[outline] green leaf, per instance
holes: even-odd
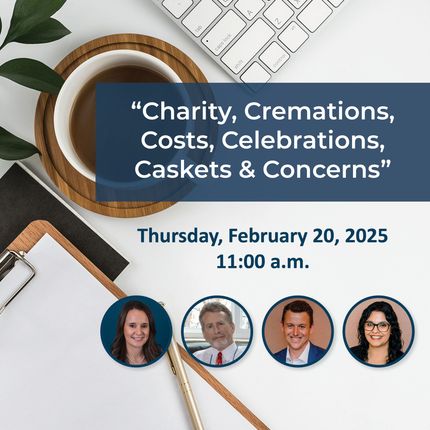
[[[14,9],[9,30],[2,47],[27,33],[35,27],[48,19],[57,11],[62,7],[66,0],[17,0]]]
[[[6,130],[0,126],[0,158],[7,160],[17,160],[26,158],[36,153],[39,153],[38,149],[30,143],[24,140],[17,137]]]
[[[29,44],[48,43],[60,39],[67,35],[71,32],[62,24],[54,18],[50,18],[37,25],[23,35],[15,39],[15,42]]]
[[[2,30],[2,22],[0,17],[0,34]]]
[[[15,82],[30,88],[53,94],[57,94],[65,80],[61,76],[44,64],[36,60],[25,58],[20,58],[18,59],[14,59],[0,65],[0,75]]]

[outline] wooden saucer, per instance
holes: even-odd
[[[41,153],[41,159],[45,169],[50,177],[59,189],[68,197],[81,206],[91,211],[113,217],[138,217],[152,214],[170,207],[175,202],[96,202],[95,197],[95,184],[75,170],[64,157],[58,145],[55,135],[53,121],[53,116],[56,97],[42,92],[37,103],[35,122],[35,136],[37,146]],[[74,69],[93,56],[107,51],[121,49],[131,49],[148,53],[167,63],[176,72],[183,82],[207,82],[205,76],[193,61],[180,50],[166,42],[152,37],[135,34],[117,34],[96,39],[85,44],[73,51],[60,62],[54,69],[66,79]]]

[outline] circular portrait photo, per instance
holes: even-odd
[[[394,299],[383,296],[374,296],[362,300],[352,307],[346,317],[343,328],[343,335],[345,343],[351,355],[363,364],[376,367],[383,367],[391,365],[402,359],[410,349],[414,336],[414,327],[412,317],[406,308],[399,302]]]
[[[224,367],[233,364],[242,358],[248,350],[252,340],[253,330],[251,320],[248,313],[242,305],[230,298],[223,296],[210,296],[202,299],[190,307],[184,317],[182,325],[182,338],[184,346],[192,357],[204,365],[215,367]]]
[[[314,364],[323,358],[330,348],[333,337],[333,325],[332,320],[326,309],[316,300],[303,296],[294,296],[279,300],[267,313],[263,323],[263,338],[265,346],[272,357],[286,366],[302,367]]]
[[[119,300],[106,311],[101,323],[101,341],[108,355],[122,365],[133,367],[142,367],[152,364],[162,357],[169,347],[172,336],[172,327],[170,319],[167,313],[159,303],[145,296],[131,296]]]

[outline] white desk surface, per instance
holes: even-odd
[[[129,294],[144,294],[166,302],[178,336],[183,315],[191,304],[206,295],[219,294],[234,297],[247,308],[254,322],[254,342],[246,357],[236,365],[213,373],[273,429],[297,426],[302,429],[401,429],[411,425],[421,429],[427,420],[428,370],[429,342],[419,336],[430,329],[427,307],[429,277],[428,256],[430,205],[424,203],[180,203],[165,211],[145,218],[117,219],[97,215],[70,203],[93,226],[130,260],[131,264],[117,280],[118,285]],[[349,0],[338,16],[312,40],[289,66],[283,70],[274,81],[297,82],[428,82],[430,78],[430,1],[415,0],[413,6],[402,0]],[[311,270],[294,272],[260,271],[222,271],[215,268],[219,249],[193,245],[141,245],[136,228],[147,226],[164,231],[198,228],[225,232],[228,227],[252,227],[268,230],[312,229],[316,227],[387,227],[390,233],[390,241],[384,246],[326,248],[313,245],[303,248],[274,246],[224,247],[223,252],[299,253],[312,262]],[[173,43],[193,58],[212,82],[227,82],[231,79],[175,26],[148,0],[69,0],[56,16],[73,34],[51,44],[35,46],[12,44],[0,52],[0,63],[19,56],[36,58],[54,66],[72,50],[86,41],[111,33],[134,32],[154,36]],[[408,357],[392,368],[382,370],[366,368],[353,360],[345,349],[341,333],[343,320],[350,307],[361,298],[376,294],[388,295],[402,301],[413,314],[417,330],[415,344]],[[261,336],[261,325],[266,312],[272,304],[283,297],[295,294],[308,295],[322,302],[332,314],[335,327],[335,338],[331,350],[322,362],[310,368],[292,369],[279,365],[266,353]],[[2,79],[0,83],[1,126],[34,143],[33,122],[38,93]],[[211,417],[206,428],[249,428],[231,407],[215,399],[209,388],[192,376],[203,417]],[[25,163],[52,187],[37,156]],[[2,0],[0,15],[6,28],[13,6],[13,0]],[[12,163],[0,160],[0,174]],[[220,408],[218,415],[213,413],[214,408]],[[4,27],[0,42],[7,31]]]

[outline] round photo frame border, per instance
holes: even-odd
[[[262,337],[264,345],[271,358],[281,365],[286,366],[290,368],[304,368],[315,365],[320,362],[326,357],[330,350],[333,343],[334,337],[334,325],[333,320],[331,316],[326,307],[317,300],[305,295],[295,295],[291,296],[288,296],[281,299],[271,306],[268,311],[267,311],[262,324]],[[266,322],[273,309],[281,303],[291,299],[297,299],[308,300],[314,303],[320,307],[324,312],[328,318],[329,324],[330,322],[331,334],[330,339],[325,351],[324,355],[317,360],[311,363],[297,365],[288,363],[284,363],[275,358],[274,353],[272,353],[266,341],[265,333]]]
[[[248,352],[253,341],[254,337],[254,329],[252,320],[249,313],[245,307],[241,303],[234,299],[228,296],[220,295],[209,295],[211,296],[206,296],[195,302],[187,309],[182,320],[181,327],[181,337],[183,345],[185,349],[192,359],[201,364],[208,367],[219,369],[225,368],[235,364],[241,360]],[[189,314],[196,305],[206,300],[210,300],[211,299],[225,299],[231,301],[242,309],[248,319],[250,327],[250,332],[249,341],[245,349],[241,355],[236,359],[226,364],[218,365],[207,363],[195,357],[193,353],[190,350],[185,339],[184,328],[185,322]]]
[[[130,368],[145,368],[150,366],[154,364],[160,360],[167,353],[173,338],[173,327],[171,319],[169,315],[163,306],[158,302],[152,298],[147,296],[139,295],[133,295],[131,296],[127,296],[120,298],[110,305],[105,312],[101,320],[99,329],[100,341],[104,350],[111,359],[117,363],[123,366]],[[147,363],[143,364],[134,365],[126,363],[112,356],[111,352],[106,349],[105,343],[103,339],[102,329],[105,318],[110,309],[121,302],[125,303],[132,300],[141,301],[142,297],[149,300],[161,308],[164,312],[167,317],[167,321],[169,325],[170,332],[169,341],[165,348],[162,346],[162,353],[156,358]],[[121,309],[123,305],[119,307],[119,313],[117,316],[118,319]],[[150,307],[147,303],[143,302],[146,306]],[[153,312],[153,309],[150,310]]]
[[[399,301],[389,296],[381,295],[373,295],[364,298],[355,303],[349,310],[346,315],[344,319],[342,330],[342,334],[344,345],[348,352],[354,359],[357,362],[368,367],[380,369],[389,368],[393,365],[397,364],[405,358],[414,344],[415,336],[415,324],[411,314],[407,308]],[[374,364],[370,364],[358,358],[352,354],[351,349],[347,342],[346,337],[346,327],[347,321],[349,317],[356,307],[362,303],[368,300],[372,300],[373,299],[383,299],[391,301],[395,303],[400,306],[407,316],[411,324],[411,337],[410,342],[407,348],[404,352],[402,356],[393,361],[392,362],[380,365]]]

